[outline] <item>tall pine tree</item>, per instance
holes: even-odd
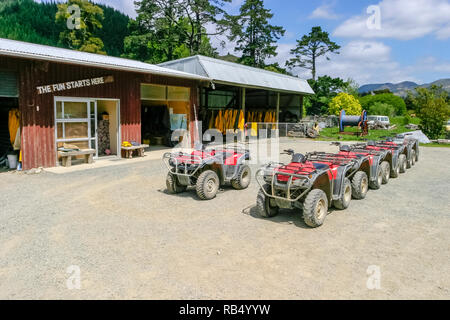
[[[243,64],[255,67],[266,68],[266,59],[277,55],[276,48],[277,50],[276,42],[284,35],[285,31],[281,26],[273,26],[268,22],[273,16],[270,10],[265,8],[262,0],[245,0],[240,9],[240,14],[234,18],[231,31],[230,40],[237,42],[237,50],[242,52],[242,57],[238,60]]]

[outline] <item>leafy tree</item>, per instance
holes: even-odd
[[[270,10],[265,8],[262,0],[245,0],[240,9],[240,14],[232,19],[232,23],[231,34],[229,38],[232,42],[237,40],[237,50],[242,52],[242,56],[239,60],[239,62],[250,66],[262,68],[266,67],[265,63],[266,59],[277,55],[275,43],[284,35],[285,31],[281,26],[273,26],[268,22],[273,16]]]
[[[341,92],[335,97],[330,101],[329,107],[329,113],[333,115],[339,115],[339,114],[343,108],[348,115],[359,115],[362,113],[362,109],[361,105],[357,99],[353,96],[347,93]]]
[[[136,2],[138,16],[135,22],[130,24],[131,34],[125,41],[126,56],[133,56],[146,61],[160,61],[171,60],[186,55],[185,51],[188,50],[187,55],[201,54],[211,56],[217,53],[210,43],[209,37],[213,35],[222,34],[229,24],[225,23],[227,15],[221,6],[232,0],[142,0]],[[210,32],[204,27],[210,23],[216,27],[216,31]],[[137,48],[133,48],[132,44],[137,45]]]
[[[81,16],[79,28],[70,29],[67,27],[60,34],[60,43],[69,48],[81,51],[94,53],[107,54],[104,50],[104,43],[100,38],[95,36],[95,33],[102,28],[102,22],[104,18],[103,9],[87,0],[69,0],[65,3],[58,4],[58,11],[56,14],[56,22],[62,25],[66,25],[69,18],[71,17],[72,13],[68,11],[69,6],[76,5],[80,8]]]
[[[119,11],[107,6],[101,5],[97,5],[103,9],[104,15],[104,19],[102,23],[103,27],[96,32],[96,36],[102,39],[104,43],[104,48],[108,55],[119,56],[123,53],[124,49],[124,40],[129,34],[128,24],[130,20],[130,18]]]
[[[309,79],[308,82],[315,93],[315,95],[306,97],[305,102],[306,109],[308,115],[317,115],[324,114],[328,113],[328,106],[331,101],[339,92],[343,92],[347,90],[349,86],[348,82],[346,82],[340,78],[332,78],[328,76],[321,76],[317,80]]]
[[[291,54],[295,56],[288,61],[287,60],[286,65],[291,68],[299,67],[311,70],[313,79],[316,80],[316,65],[318,57],[324,56],[328,53],[332,53],[339,54],[338,50],[342,47],[329,39],[329,34],[322,30],[320,26],[312,28],[311,32],[307,35],[304,35],[301,40],[297,40],[297,44],[296,48],[292,49]],[[329,60],[328,55],[325,59]]]
[[[395,108],[392,105],[385,103],[377,101],[378,102],[373,103],[368,110],[368,114],[373,115],[382,115],[392,117],[394,117],[396,114]]]
[[[415,88],[416,94],[413,98],[412,97],[417,116],[421,119],[419,125],[422,131],[431,139],[437,139],[445,132],[444,123],[450,115],[450,106],[447,101],[448,97],[448,93],[444,91],[441,87],[434,85],[429,88]]]
[[[377,102],[386,104],[390,105],[394,108],[396,116],[401,116],[406,114],[406,104],[402,98],[391,93],[381,93],[383,94],[371,95],[367,95],[359,99],[359,100],[364,110],[370,110],[371,106]]]

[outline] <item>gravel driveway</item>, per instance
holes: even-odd
[[[160,160],[151,160],[110,167],[60,174],[44,172],[40,174],[6,173],[0,175],[0,299],[73,299],[130,299],[395,299],[450,298],[450,212],[449,205],[450,177],[450,148],[422,148],[420,161],[410,170],[377,191],[369,191],[365,200],[353,201],[347,211],[332,211],[321,228],[311,229],[304,224],[299,211],[284,211],[274,219],[258,218],[254,206],[258,188],[254,180],[247,190],[241,191],[225,188],[212,202],[199,201],[193,190],[180,195],[168,195],[165,190],[166,169]],[[329,144],[304,140],[284,140],[280,148],[293,147],[297,152],[337,150]],[[80,272],[80,288],[69,289],[66,283],[72,284],[78,268]],[[368,278],[379,279],[380,288],[368,289]]]

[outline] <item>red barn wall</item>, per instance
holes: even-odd
[[[121,141],[128,140],[141,141],[141,116],[140,83],[149,83],[191,87],[191,110],[190,121],[193,121],[193,104],[198,105],[197,98],[197,90],[199,83],[192,80],[173,78],[156,75],[143,74],[49,62],[0,57],[0,68],[16,70],[19,74],[19,108],[21,112],[22,134],[22,154],[24,170],[39,167],[51,167],[56,166],[56,148],[54,128],[55,123],[54,106],[54,97],[59,96],[114,99],[120,99]],[[94,78],[104,76],[114,76],[114,82],[105,84],[44,94],[38,94],[37,87],[41,86]]]

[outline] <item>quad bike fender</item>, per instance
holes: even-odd
[[[322,190],[326,194],[328,201],[328,206],[330,207],[332,203],[332,195],[333,185],[335,180],[330,179],[329,176],[328,172],[324,173],[317,177],[313,184],[312,189],[318,189]]]

